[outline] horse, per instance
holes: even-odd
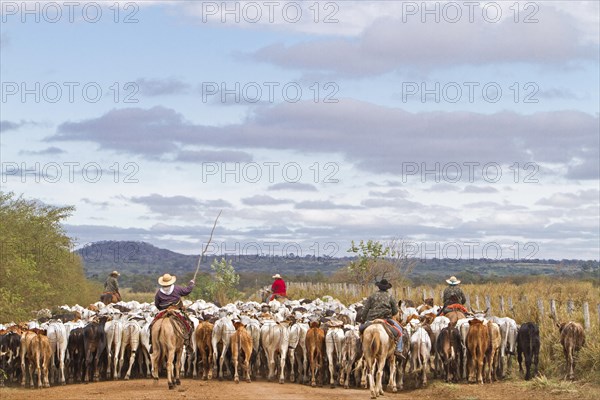
[[[185,329],[179,321],[179,317],[174,310],[166,310],[162,317],[156,320],[153,325],[151,334],[152,338],[152,374],[155,382],[158,382],[160,364],[166,357],[167,377],[167,381],[169,389],[174,389],[175,385],[181,385],[180,378],[181,363],[184,344]],[[174,367],[174,359],[176,359],[176,364]]]
[[[100,297],[100,301],[107,305],[114,303],[120,302],[120,298],[118,294],[114,292],[103,292]]]
[[[392,392],[397,392],[395,381],[396,371],[396,362],[394,353],[395,349],[395,343],[390,337],[381,323],[373,323],[366,328],[363,333],[363,353],[366,364],[367,378],[369,385],[372,399],[384,394],[382,382],[384,369],[386,360],[390,360],[390,378],[388,387],[390,387]]]

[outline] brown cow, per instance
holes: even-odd
[[[214,325],[210,322],[206,321],[200,321],[195,331],[195,340],[198,352],[199,352],[199,358],[198,362],[202,362],[203,373],[202,375],[204,380],[212,379],[212,368],[209,360],[212,360],[213,354],[213,350],[211,341],[212,339],[212,333]]]
[[[21,337],[21,358],[22,380],[21,385],[25,387],[27,371],[26,367],[28,366],[30,381],[30,386],[34,388],[34,372],[37,372],[37,388],[50,387],[49,380],[49,372],[50,362],[52,358],[52,351],[48,337],[43,332],[38,330],[34,331],[25,331]]]
[[[488,382],[497,381],[497,371],[500,357],[501,335],[499,325],[495,323],[490,321],[487,325],[488,329],[489,341],[489,345],[486,353],[485,362],[487,370],[487,376],[486,378]]]
[[[253,345],[253,340],[243,324],[239,321],[237,321],[233,324],[236,330],[230,338],[230,345],[232,353],[232,357],[234,368],[234,379],[235,383],[239,383],[238,363],[240,356],[240,351],[243,351],[244,355],[243,363],[243,367],[246,374],[246,382],[251,383],[250,372],[250,359],[252,355]]]
[[[560,340],[562,345],[567,365],[567,372],[565,379],[574,380],[575,358],[575,353],[579,351],[585,344],[585,332],[581,324],[573,321],[559,323],[555,321],[556,325],[559,329],[561,336]]]
[[[475,381],[483,384],[483,378],[485,355],[489,346],[489,332],[487,326],[483,325],[482,321],[478,319],[473,319],[469,321],[469,329],[466,342],[468,354],[467,353],[468,361],[467,378],[470,383],[471,379],[471,376],[474,375]]]
[[[319,328],[319,321],[314,321],[310,323],[310,327],[307,332],[305,341],[307,350],[311,374],[311,386],[316,387],[316,375],[321,371],[321,376],[319,380],[319,385],[322,386],[324,369],[323,366],[323,357],[325,350],[325,334],[323,329]]]

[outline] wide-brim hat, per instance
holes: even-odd
[[[117,271],[115,270],[111,272],[111,275],[120,276],[120,273]]]
[[[162,276],[158,278],[158,281],[159,285],[164,286],[169,286],[175,283],[176,279],[176,276],[172,275],[171,275],[167,273]]]
[[[387,290],[391,288],[392,286],[392,284],[385,279],[380,280],[382,281],[376,282],[376,286],[381,290]]]
[[[276,274],[271,277],[274,279],[281,279],[281,275],[280,274]]]
[[[455,277],[456,276],[451,276],[450,278],[445,281],[450,285],[457,285],[461,283],[462,282]]]

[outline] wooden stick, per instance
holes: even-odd
[[[217,216],[214,222],[211,232],[209,240],[203,250],[201,255],[200,256],[197,264],[197,268],[194,275],[193,280],[195,281],[197,274],[199,270],[202,258],[206,252],[208,248],[208,247],[211,242],[216,225],[219,218],[221,214],[222,210],[221,210]]]

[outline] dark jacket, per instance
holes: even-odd
[[[106,280],[104,286],[104,291],[107,292],[113,293],[117,293],[119,292],[119,288],[117,278],[111,275]]]
[[[449,286],[444,290],[443,295],[443,303],[445,307],[451,304],[458,303],[464,305],[466,301],[466,297],[462,290],[456,285],[452,286]],[[452,300],[453,296],[456,299]]]
[[[186,296],[190,294],[195,286],[195,283],[190,282],[187,287],[175,286],[171,294],[165,294],[158,289],[155,296],[155,306],[160,310],[164,310],[170,305],[175,304],[179,301],[182,296]]]
[[[386,291],[381,291],[381,290],[368,297],[364,304],[364,307],[362,311],[363,321],[371,321],[379,318],[386,319],[391,317],[398,313],[398,307],[396,302],[393,298],[391,294]]]

